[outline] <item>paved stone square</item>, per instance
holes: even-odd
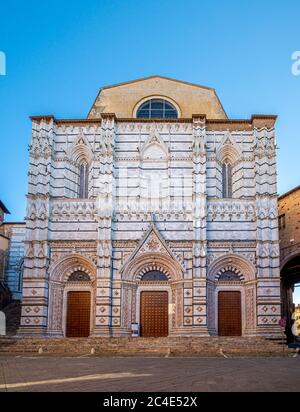
[[[138,357],[133,358],[61,357],[0,357],[0,392],[17,391],[34,392],[45,391],[49,392],[60,391],[82,392],[89,391],[97,392],[106,391],[116,392],[165,391],[177,392],[184,391],[207,392],[222,391],[300,391],[300,357],[278,358],[147,358]]]

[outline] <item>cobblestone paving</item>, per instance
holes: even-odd
[[[102,358],[33,357],[0,357],[0,391],[28,391],[32,392],[41,391],[110,391],[114,392],[119,391],[137,392],[142,391],[210,391],[300,391],[300,356],[287,358],[153,358]]]

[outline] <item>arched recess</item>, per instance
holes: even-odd
[[[219,292],[240,292],[241,300],[242,334],[250,336],[255,334],[256,326],[256,275],[256,270],[253,264],[245,258],[236,254],[231,253],[219,257],[208,267],[207,278],[208,278],[207,285],[208,319],[208,324],[209,332],[214,335],[218,333],[218,298]],[[233,276],[223,276],[229,273]]]
[[[241,156],[239,150],[232,144],[226,144],[222,145],[221,145],[216,154],[217,160],[222,164],[226,161],[230,162],[232,165],[236,165],[234,164],[239,161]]]
[[[169,334],[176,334],[176,330],[183,326],[183,272],[182,268],[178,262],[167,255],[158,253],[143,253],[135,257],[124,267],[121,273],[122,281],[122,304],[121,323],[124,334],[130,334],[131,322],[135,322],[139,323],[140,319],[140,312],[141,294],[144,292],[168,292],[169,328]],[[143,276],[147,273],[153,271],[158,271],[162,273],[166,280],[150,281],[147,282],[143,281]]]
[[[96,273],[97,273],[96,265],[92,261],[85,257],[78,254],[74,254],[64,258],[50,266],[49,271],[49,291],[48,314],[48,334],[54,336],[65,336],[66,318],[66,304],[67,292],[72,290],[77,291],[91,291],[91,326],[94,322],[95,312],[94,314],[95,307],[94,303],[95,299]],[[80,282],[72,282],[72,274],[77,272],[81,272],[87,275],[89,280],[87,278]]]
[[[154,128],[150,132],[148,137],[139,149],[140,155],[140,169],[139,180],[140,178],[139,186],[141,207],[144,207],[143,202],[146,208],[150,200],[154,209],[156,208],[163,207],[170,195],[170,184],[169,163],[170,159],[168,146],[158,131]]]
[[[287,256],[282,260],[281,269],[281,290],[282,312],[282,316],[286,318],[286,332],[287,338],[289,342],[294,342],[294,336],[292,332],[292,327],[294,322],[293,318],[293,314],[295,309],[293,298],[293,294],[294,290],[296,284],[300,284],[300,252],[296,252]]]
[[[176,260],[166,255],[158,253],[145,253],[138,256],[133,259],[124,267],[122,275],[122,279],[135,282],[139,281],[144,273],[149,270],[159,270],[166,274],[170,282],[171,281],[179,281],[183,279],[182,267],[180,265]]]
[[[74,197],[83,198],[89,198],[89,187],[91,166],[93,158],[93,154],[89,143],[87,139],[82,130],[81,130],[77,138],[72,145],[68,151],[68,156],[71,162],[72,168],[71,166],[73,177],[69,180],[74,181],[74,187],[73,191]]]
[[[220,197],[225,198],[239,198],[242,194],[242,181],[241,179],[243,174],[242,163],[242,154],[239,148],[232,138],[230,133],[225,136],[223,140],[220,144],[216,151],[217,171],[219,174],[217,181],[221,186],[219,190]]]

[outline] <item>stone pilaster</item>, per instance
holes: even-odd
[[[55,131],[53,118],[49,117],[45,117],[37,121],[33,120],[32,131],[32,139],[30,147],[30,158],[29,187],[27,199],[27,207],[25,245],[24,267],[23,284],[23,294],[21,324],[19,333],[32,335],[37,334],[46,334],[47,328],[48,298],[48,275],[47,270],[49,263],[49,243],[48,245],[50,224],[49,219],[50,212],[49,207],[49,201],[51,194],[51,158],[53,151],[54,139]]]
[[[276,150],[274,125],[267,121],[265,125],[261,124],[257,125],[254,118],[254,135],[255,145],[254,149],[255,161],[256,183],[256,201],[257,229],[256,233],[257,243],[256,256],[257,254],[257,333],[263,335],[279,335],[280,331],[278,324],[280,317],[280,279],[279,256],[278,222],[277,199],[276,174]]]
[[[206,205],[207,201],[206,186],[206,117],[201,115],[193,116],[193,164],[194,168],[193,173],[193,219],[194,234],[193,238],[194,242],[193,251],[193,334],[207,334],[207,303],[206,272],[207,241],[206,234]]]
[[[102,139],[101,143],[102,157],[105,166],[101,171],[99,177],[98,214],[98,239],[97,256],[98,260],[97,277],[96,308],[96,323],[94,331],[94,336],[110,336],[112,332],[112,298],[113,294],[112,263],[112,235],[115,197],[114,192],[114,155],[115,133],[115,119],[114,115],[106,114],[102,116]]]

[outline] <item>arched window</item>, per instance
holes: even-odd
[[[139,118],[178,118],[178,114],[176,108],[172,104],[165,100],[161,99],[150,99],[143,103],[138,109],[136,117]]]
[[[231,164],[227,161],[225,161],[222,166],[222,190],[223,198],[232,198],[232,168]]]
[[[83,162],[79,167],[79,184],[78,197],[81,198],[88,198],[88,172],[89,172],[87,163]]]
[[[74,282],[74,281],[78,282],[82,282],[89,281],[91,280],[88,274],[84,272],[80,271],[78,271],[73,273],[72,273],[68,279],[69,282]]]
[[[156,270],[152,270],[144,274],[142,278],[141,277],[141,281],[168,281],[168,280],[167,276],[163,273],[159,271]]]
[[[236,281],[241,281],[241,280],[240,276],[236,273],[232,271],[229,270],[224,272],[219,276],[218,281],[225,281],[223,282],[233,281],[238,282]]]

